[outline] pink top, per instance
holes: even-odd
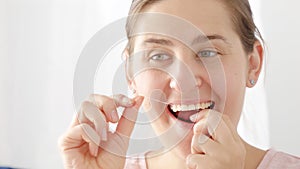
[[[300,169],[300,157],[293,156],[285,153],[276,151],[272,149],[270,149],[266,154],[260,164],[257,169]]]
[[[276,151],[272,149],[271,149],[267,151],[267,152],[257,169],[300,169],[300,157],[293,156],[285,153]],[[145,157],[145,155],[143,154],[136,157],[131,157],[126,160],[126,163],[124,169],[147,169]]]
[[[126,159],[125,165],[124,169],[147,169],[146,161],[145,156],[146,153],[142,154],[141,154],[135,157],[130,157]]]

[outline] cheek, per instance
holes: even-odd
[[[168,88],[165,86],[169,86],[168,85],[167,81],[168,77],[164,72],[154,70],[150,70],[138,74],[135,78],[134,80],[136,87],[136,91],[138,95],[143,96],[144,96],[143,107],[146,112],[151,112],[154,110],[157,112],[162,112],[165,107],[165,106],[166,105],[161,103],[166,101],[168,94]]]
[[[227,95],[226,97],[228,100],[233,99],[240,99],[244,92],[246,84],[244,79],[244,75],[242,73],[238,72],[231,74],[227,76],[227,84],[226,82]]]
[[[167,79],[168,79],[166,74],[162,72],[153,70],[149,70],[149,71],[142,72],[135,76],[134,80],[136,87],[137,93],[144,96],[150,96],[154,92],[159,91],[163,93],[165,93],[165,90],[164,90],[167,85]]]
[[[225,107],[224,113],[229,115],[230,116],[233,123],[237,125],[243,107],[244,97],[246,86],[246,71],[244,71],[244,67],[240,66],[233,66],[228,68],[227,67],[226,80],[226,88]]]

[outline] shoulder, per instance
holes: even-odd
[[[298,157],[282,152],[276,151],[272,149],[268,150],[260,164],[258,168],[259,169],[299,169],[300,167],[300,157]]]

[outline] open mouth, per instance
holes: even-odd
[[[168,107],[169,110],[173,116],[182,121],[189,123],[195,123],[190,120],[190,116],[195,114],[203,110],[208,109],[213,109],[215,104],[213,101],[209,101],[207,102],[200,103],[194,104],[187,104],[189,105],[183,104],[169,104]]]

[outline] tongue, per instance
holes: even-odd
[[[195,110],[191,111],[182,111],[176,112],[176,115],[178,119],[186,121],[190,121],[190,116],[199,112],[199,110]]]

